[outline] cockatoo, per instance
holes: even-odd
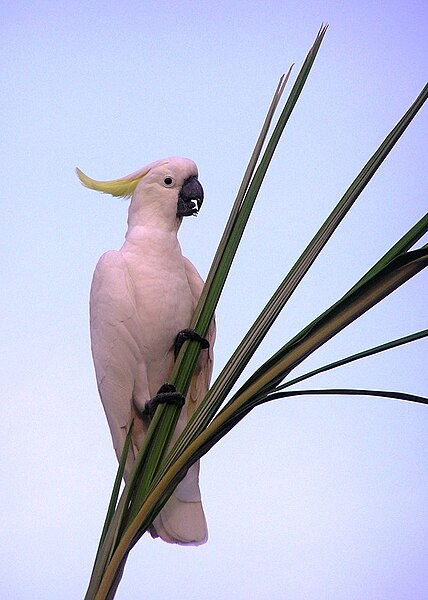
[[[188,328],[203,287],[203,282],[195,267],[182,254],[177,235],[183,217],[197,214],[204,198],[195,163],[190,159],[174,157],[157,161],[121,179],[103,182],[93,180],[77,169],[78,177],[86,187],[120,197],[131,197],[128,215],[128,226],[124,243],[119,251],[109,251],[100,258],[94,273],[90,295],[90,318],[91,346],[99,392],[105,411],[117,457],[121,455],[127,433],[132,422],[132,444],[125,471],[125,481],[146,434],[150,419],[147,403],[156,396],[171,374],[175,358],[174,346],[178,333]],[[198,461],[191,467],[153,523],[150,531],[153,537],[159,537],[167,542],[188,545],[198,545],[207,541],[207,526],[201,502]],[[208,389],[212,371],[215,326],[212,322],[207,335],[209,348],[201,351],[196,369],[171,444],[175,441]]]

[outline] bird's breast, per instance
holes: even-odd
[[[189,326],[194,309],[194,301],[190,289],[179,244],[161,244],[153,242],[123,251],[134,293],[135,304],[139,327],[135,334],[144,351],[149,352],[151,360],[162,357],[167,352],[171,350],[176,336],[179,331]]]

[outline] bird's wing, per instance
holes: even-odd
[[[199,484],[199,460],[189,468],[185,477],[178,485],[165,506],[153,522],[156,533],[165,541],[172,543],[198,545],[205,543],[208,537],[207,525],[202,505]],[[210,345],[208,349],[201,351],[189,389],[186,401],[186,405],[181,412],[172,440],[172,445],[205,395],[209,387],[213,366],[213,347],[215,339],[215,323],[213,319],[208,330],[206,337]],[[198,272],[189,260],[184,258],[186,274],[194,300],[194,308],[198,301],[204,284]]]
[[[215,318],[213,318],[207,331],[206,338],[209,343],[209,349],[201,351],[192,381],[188,392],[189,402],[187,408],[187,418],[190,418],[194,411],[208,391],[212,374],[214,357],[213,348],[215,340],[216,332]],[[195,309],[203,289],[204,283],[198,272],[194,266],[188,259],[184,259],[186,273],[189,284],[194,300],[194,305]]]
[[[138,318],[135,306],[133,286],[127,270],[126,264],[120,252],[111,251],[104,254],[100,259],[95,270],[92,282],[90,297],[90,317],[91,345],[99,391],[109,425],[115,449],[119,459],[130,421],[131,404],[138,350],[135,334],[138,329]]]

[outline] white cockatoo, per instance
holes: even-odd
[[[94,273],[90,296],[90,316],[91,346],[99,391],[110,429],[116,454],[120,457],[129,427],[133,423],[131,449],[125,471],[126,478],[145,436],[150,420],[146,405],[168,381],[175,359],[175,343],[178,333],[188,328],[203,287],[203,281],[192,263],[182,255],[177,233],[184,216],[196,215],[203,201],[203,189],[197,178],[198,171],[194,161],[185,158],[173,157],[155,162],[124,178],[106,182],[94,181],[77,169],[78,176],[86,187],[120,197],[131,197],[125,242],[119,251],[109,251],[100,258]],[[199,494],[199,461],[191,467],[149,529],[153,535],[171,543],[198,545],[207,541],[207,526]],[[201,351],[191,385],[173,437],[174,442],[208,389],[212,371],[215,327],[213,322],[207,334],[208,348]]]

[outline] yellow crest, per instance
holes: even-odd
[[[77,175],[84,186],[90,189],[113,195],[111,196],[127,198],[132,195],[139,181],[147,174],[147,170],[143,169],[124,178],[108,181],[97,181],[92,179],[85,174],[78,168],[76,168]]]

